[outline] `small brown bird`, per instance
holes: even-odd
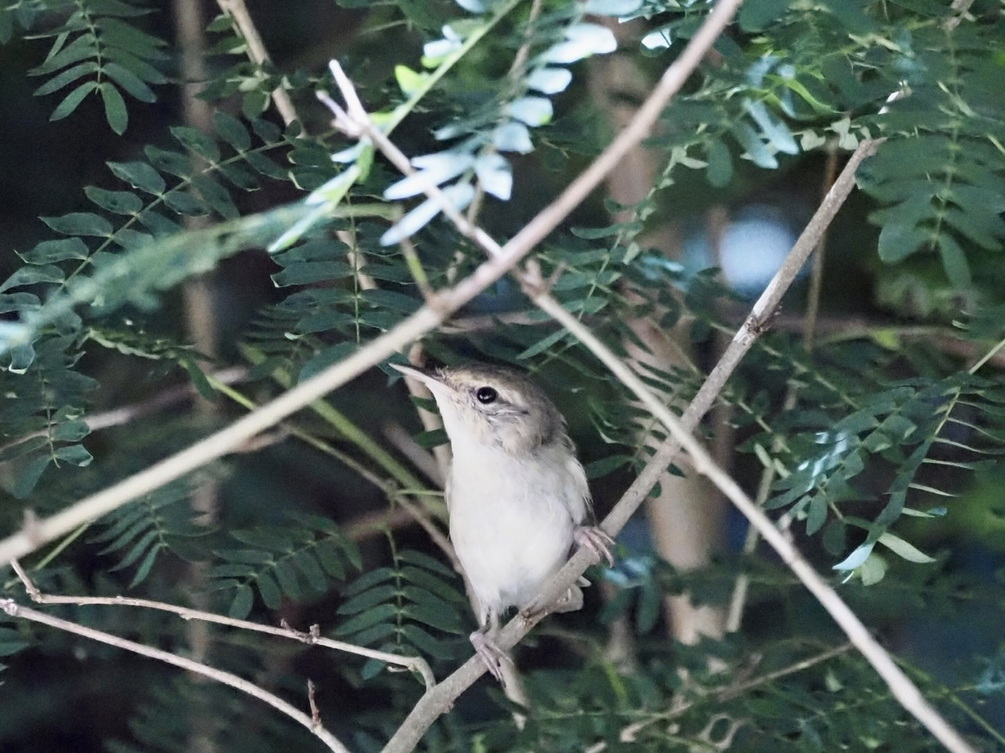
[[[491,673],[502,683],[500,663],[505,656],[493,640],[501,615],[511,606],[528,609],[543,586],[567,561],[574,543],[586,547],[612,565],[612,538],[600,529],[586,524],[592,517],[590,495],[584,470],[576,456],[562,416],[541,388],[519,370],[485,364],[470,364],[427,371],[395,365],[396,369],[424,383],[434,395],[454,454],[446,486],[450,536],[478,604],[479,630],[471,635],[471,642]],[[575,585],[555,611],[572,611],[582,607],[582,591]]]

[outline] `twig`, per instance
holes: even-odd
[[[406,429],[396,422],[387,422],[383,428],[383,436],[421,472],[426,476],[429,481],[441,489],[444,487],[445,480],[440,467],[434,455],[420,446]]]
[[[457,573],[463,573],[454,549],[448,537],[434,524],[427,511],[412,503],[405,494],[399,494],[395,500],[427,534],[431,540],[443,553],[449,560]]]
[[[249,58],[258,66],[262,67],[271,62],[268,52],[243,0],[217,0],[218,6],[233,19],[247,46]],[[281,85],[273,91],[271,95],[277,110],[287,126],[296,121],[300,120],[289,94]]]
[[[279,628],[204,611],[151,600],[121,596],[109,597],[90,597],[42,594],[17,560],[10,563],[32,601],[41,604],[59,604],[113,606],[126,606],[151,609],[175,614],[183,619],[223,625],[299,641],[308,645],[314,645],[381,661],[402,667],[421,676],[428,689],[435,684],[435,678],[427,662],[420,657],[408,657],[370,649],[322,637],[315,626],[308,632],[297,631],[285,625]]]
[[[239,690],[268,704],[304,727],[327,745],[329,749],[338,753],[349,753],[348,749],[330,732],[307,715],[277,696],[238,676],[159,649],[151,647],[49,615],[19,604],[12,599],[0,599],[0,610],[13,618],[39,623],[163,662],[209,678]]]
[[[362,290],[373,290],[378,288],[376,281],[369,275],[363,271],[365,264],[365,258],[357,242],[355,231],[337,230],[335,234],[338,239],[347,245],[347,256],[349,263],[353,270],[354,278]]]
[[[813,255],[810,287],[807,293],[806,311],[802,321],[802,338],[805,351],[812,352],[816,339],[816,331],[819,315],[828,229],[824,228],[817,243],[816,251]],[[737,632],[740,627],[748,593],[750,577],[748,573],[740,572],[736,579],[728,608],[725,626],[726,632]],[[838,161],[836,143],[829,147],[820,196],[825,197],[833,186],[836,178]],[[775,479],[776,469],[772,463],[763,469],[755,500],[759,507],[764,507]],[[798,389],[796,382],[789,382],[782,406],[782,413],[785,414],[796,408]],[[751,525],[747,532],[742,550],[745,555],[752,554],[760,539],[757,529]],[[774,456],[781,450],[782,442],[777,437],[772,443],[771,451]]]
[[[82,417],[88,428],[92,432],[123,425],[157,412],[163,409],[192,399],[191,384],[183,384],[162,390],[150,399]],[[228,385],[243,381],[247,375],[247,368],[238,366],[215,372],[208,376],[222,384]],[[8,444],[0,446],[0,452],[33,437],[46,435],[46,430],[40,430],[20,437]]]
[[[675,706],[667,712],[626,726],[620,733],[619,738],[621,742],[632,743],[640,731],[653,724],[664,723],[681,716],[699,704],[709,700],[720,702],[737,697],[752,690],[786,676],[798,673],[850,651],[854,647],[849,643],[845,643],[772,672],[711,691],[706,698],[685,702]],[[601,742],[586,749],[586,753],[600,753],[608,748],[607,742]]]

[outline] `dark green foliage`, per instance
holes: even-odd
[[[114,554],[118,563],[111,570],[128,569],[135,572],[128,587],[134,588],[148,578],[161,553],[171,552],[179,556],[198,558],[204,554],[202,548],[190,540],[211,533],[211,529],[194,521],[190,499],[194,484],[186,479],[168,485],[120,509],[103,519],[108,528],[92,540],[103,545],[100,554]]]
[[[52,38],[53,42],[43,63],[31,71],[31,75],[48,77],[35,92],[36,97],[52,94],[72,85],[52,112],[51,121],[69,117],[92,93],[100,97],[108,124],[115,133],[122,135],[128,126],[128,109],[123,93],[145,103],[153,103],[157,98],[151,86],[163,84],[169,80],[159,68],[169,57],[165,50],[166,43],[140,28],[141,17],[152,12],[145,2],[122,0],[28,0],[0,9],[0,42],[9,40],[15,20],[21,25],[34,31],[37,38]],[[53,18],[63,18],[60,24],[36,30],[37,21],[44,18],[50,24]]]
[[[81,124],[94,97],[118,140],[99,146],[98,169],[66,175],[79,202],[44,213],[0,282],[0,428],[5,534],[18,529],[26,508],[47,516],[239,415],[225,404],[204,412],[171,402],[172,416],[93,433],[87,421],[97,411],[158,398],[181,380],[208,400],[220,396],[214,361],[186,341],[181,287],[221,266],[237,280],[218,299],[249,297],[252,311],[227,322],[225,355],[248,369],[235,397],[247,408],[357,352],[429,303],[426,293],[456,283],[485,260],[422,193],[424,178],[441,188],[503,243],[607,142],[609,114],[598,108],[583,59],[609,51],[614,35],[596,17],[642,19],[641,40],[628,34],[619,51],[647,75],[670,63],[708,15],[710,4],[669,0],[560,2],[499,1],[339,3],[338,37],[296,45],[296,60],[256,65],[228,14],[212,20],[211,76],[200,93],[213,111],[210,133],[186,125],[174,107],[174,50],[159,39],[169,8],[139,0],[0,0],[0,41],[40,37],[37,95],[57,94],[51,117]],[[978,0],[956,26],[948,3],[746,0],[735,24],[664,113],[649,142],[658,178],[632,207],[589,202],[533,251],[557,299],[621,357],[650,349],[639,328],[691,340],[678,364],[641,363],[640,377],[676,409],[694,395],[720,347],[747,314],[713,270],[693,270],[649,247],[651,231],[672,220],[683,235],[707,207],[730,208],[816,174],[824,154],[842,157],[868,137],[887,139],[858,175],[865,192],[849,223],[878,225],[878,236],[831,237],[829,247],[856,246],[839,261],[878,286],[877,298],[837,290],[857,312],[884,319],[885,328],[844,324],[809,347],[785,325],[765,334],[723,394],[741,451],[735,475],[752,490],[767,467],[776,475],[766,505],[910,670],[930,700],[985,749],[1005,742],[989,720],[1003,697],[1001,648],[956,627],[949,643],[969,653],[929,676],[919,632],[960,621],[999,626],[1005,605],[989,567],[960,574],[972,542],[996,546],[983,517],[966,517],[967,503],[999,518],[1000,455],[1005,447],[1005,400],[993,355],[1005,325],[1002,14],[995,4]],[[439,680],[470,654],[471,611],[459,575],[443,564],[417,527],[402,528],[393,501],[406,494],[440,526],[440,498],[383,439],[387,422],[417,427],[411,407],[375,370],[227,459],[243,485],[200,473],[138,499],[27,563],[46,592],[134,596],[202,606],[272,624],[311,624],[354,644],[429,660]],[[618,570],[604,575],[605,605],[549,620],[516,655],[532,702],[523,730],[514,726],[506,700],[472,711],[465,697],[424,739],[428,750],[583,750],[602,742],[611,750],[932,750],[933,743],[781,564],[758,551],[679,573],[632,540]],[[515,281],[503,279],[422,344],[433,362],[484,358],[526,368],[562,404],[603,511],[644,465],[665,433],[576,339],[530,307]],[[421,691],[414,679],[386,672],[382,661],[318,663],[305,647],[227,630],[212,635],[207,662],[255,680],[304,708],[304,679],[317,680],[323,720],[356,750],[379,750]],[[120,729],[98,735],[115,752],[188,750],[207,739],[220,751],[301,749],[308,735],[233,690],[190,680],[152,662]],[[400,176],[373,147],[333,130],[315,91],[342,101],[321,59],[337,54],[376,121],[412,160],[420,178]],[[724,608],[741,573],[751,581],[743,633],[686,647],[667,641],[663,599],[687,592],[695,602]],[[77,665],[83,639],[6,620],[0,632],[7,690],[21,691],[39,653],[57,657],[60,672]],[[76,606],[60,615],[186,655],[199,639],[161,614]],[[29,708],[70,709],[45,687],[22,695],[9,723],[31,730]],[[615,666],[603,652],[612,625],[628,626],[632,661]],[[920,312],[963,324],[964,330],[904,328],[900,317]],[[290,94],[304,122],[281,126],[271,104],[279,87]],[[220,508],[204,526],[189,497],[212,486]],[[417,435],[424,448],[442,443],[442,431]],[[9,579],[0,598],[24,598]],[[310,12],[294,4],[282,9],[292,20]],[[0,747],[18,736],[0,723]],[[117,650],[90,649],[111,665]],[[157,118],[137,117],[157,98]],[[86,665],[99,686],[106,667]]]
[[[280,609],[284,599],[301,601],[312,595],[317,596],[329,590],[333,582],[347,579],[350,568],[358,570],[361,566],[360,554],[354,543],[331,521],[317,516],[299,516],[297,523],[281,527],[259,527],[255,529],[231,531],[230,536],[245,547],[236,548],[233,541],[215,552],[217,561],[209,571],[209,590],[221,592],[229,601],[228,613],[234,618],[245,618],[252,611],[256,591],[266,607],[273,610]]]
[[[891,104],[883,125],[886,131],[898,135],[870,162],[866,187],[888,207],[873,214],[872,220],[883,227],[879,239],[879,255],[886,262],[897,262],[919,251],[937,252],[951,285],[961,290],[972,285],[972,271],[968,259],[976,248],[999,252],[1005,237],[1005,182],[1000,169],[1005,130],[1002,114],[1005,97],[998,82],[1005,71],[1002,20],[979,26],[965,25],[950,32],[942,27],[942,19],[935,17],[922,26],[903,30],[896,36],[904,96]],[[938,113],[937,117],[918,117],[922,113]]]
[[[458,593],[455,574],[434,559],[419,552],[406,550],[394,552],[394,565],[369,571],[351,584],[343,593],[347,598],[337,611],[346,618],[338,626],[336,632],[342,639],[360,645],[373,647],[386,652],[406,654],[418,653],[439,660],[458,659],[467,648],[466,642],[456,640],[457,634],[466,633],[462,616],[468,609],[466,600]],[[369,660],[362,670],[362,676],[367,679],[374,677],[384,666],[381,661]]]
[[[34,345],[26,344],[11,351],[9,365],[0,375],[5,397],[0,413],[3,436],[8,442],[0,453],[0,458],[6,462],[16,461],[19,469],[11,492],[22,499],[31,493],[46,468],[64,463],[77,466],[86,466],[92,461],[91,455],[81,442],[91,431],[82,419],[86,396],[98,386],[95,380],[72,369],[77,357],[69,351],[76,345],[72,336],[59,334]]]

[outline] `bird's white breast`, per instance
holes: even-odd
[[[457,554],[479,602],[482,622],[491,614],[499,614],[509,606],[525,607],[536,595],[543,583],[561,567],[568,557],[575,528],[581,524],[586,514],[585,477],[575,458],[524,456],[517,459],[497,448],[475,443],[460,447],[455,443],[447,498],[450,516],[450,534]]]

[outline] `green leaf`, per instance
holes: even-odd
[[[64,278],[63,272],[59,267],[48,265],[46,266],[25,266],[17,270],[5,281],[0,286],[0,292],[17,287],[42,283],[55,283],[62,282]]]
[[[399,587],[390,583],[385,583],[358,594],[339,606],[337,613],[341,615],[352,615],[367,611],[383,603],[391,602],[399,593]]]
[[[377,584],[395,577],[395,571],[387,567],[382,567],[370,571],[364,574],[355,580],[342,591],[345,596],[352,596],[372,588]]]
[[[28,342],[12,347],[9,354],[10,361],[7,368],[12,374],[24,374],[30,366],[34,363],[36,355],[33,345]]]
[[[123,89],[140,102],[152,103],[156,101],[156,96],[152,89],[140,78],[134,73],[116,62],[109,62],[104,67],[104,72]]]
[[[850,571],[855,569],[862,565],[872,552],[874,545],[873,541],[861,545],[851,552],[845,560],[833,566],[833,570],[844,571]]]
[[[314,590],[320,593],[326,591],[328,587],[328,580],[325,575],[312,550],[302,550],[293,555],[293,562],[304,577],[309,586]]]
[[[184,179],[192,173],[192,165],[190,159],[184,155],[174,151],[166,150],[149,145],[144,148],[144,152],[152,165],[159,170]]]
[[[89,81],[81,84],[70,92],[57,106],[50,117],[50,121],[56,121],[71,115],[85,98],[98,87],[97,82]]]
[[[134,588],[146,580],[154,565],[160,552],[166,546],[162,545],[158,545],[150,549],[137,569],[130,583],[129,588]]]
[[[184,146],[208,161],[213,162],[219,161],[221,155],[216,142],[210,137],[197,129],[185,126],[175,126],[170,129],[173,136]]]
[[[126,102],[116,86],[108,81],[103,81],[98,86],[98,90],[102,96],[102,101],[105,105],[105,118],[109,123],[111,129],[121,136],[126,133],[126,129],[129,125],[129,112],[126,108]]]
[[[601,478],[626,465],[632,462],[632,456],[624,454],[615,454],[602,459],[587,463],[584,468],[589,479]]]
[[[466,599],[458,591],[456,587],[436,575],[418,567],[405,566],[399,571],[400,577],[407,582],[416,584],[445,601],[461,604],[466,604]]]
[[[428,555],[413,549],[404,549],[399,552],[398,556],[398,560],[405,563],[408,563],[437,574],[445,578],[453,580],[457,575],[454,571],[439,561]]]
[[[405,97],[409,97],[415,93],[421,91],[429,77],[429,74],[414,71],[404,65],[400,64],[395,66],[394,71],[395,78],[402,93]]]
[[[89,465],[92,461],[93,457],[82,444],[74,444],[58,448],[54,454],[56,458],[80,467]]]
[[[938,237],[938,247],[943,266],[950,283],[959,290],[969,290],[972,285],[972,276],[965,252],[951,235],[944,233]]]
[[[712,186],[722,188],[729,184],[733,176],[733,165],[729,149],[723,141],[716,139],[710,145],[707,156],[707,179]]]
[[[122,560],[113,567],[112,570],[122,570],[128,568],[142,556],[146,553],[151,545],[157,546],[156,542],[160,536],[160,532],[155,528],[146,531],[143,536],[136,541]]]
[[[910,543],[891,533],[885,532],[879,537],[878,541],[902,558],[908,561],[921,564],[934,563],[935,559],[925,554]]]
[[[143,207],[143,202],[134,193],[126,191],[112,191],[88,185],[84,190],[85,195],[101,208],[116,214],[127,215],[133,215],[139,212]]]
[[[166,193],[163,198],[166,204],[172,209],[180,214],[194,216],[206,215],[207,211],[205,204],[198,198],[187,192],[179,190],[174,190]]]
[[[878,244],[878,251],[880,259],[889,264],[897,263],[914,253],[929,241],[929,233],[922,229],[911,225],[890,221],[883,226],[880,232]]]
[[[62,239],[39,242],[31,251],[21,255],[26,262],[39,265],[74,259],[80,260],[88,258],[90,252],[86,244],[78,236]]]
[[[250,151],[244,154],[245,160],[257,171],[265,176],[280,180],[285,179],[287,174],[286,170],[278,165],[269,158],[259,152],[254,151]]]
[[[241,584],[236,590],[232,601],[228,610],[228,614],[231,618],[238,619],[245,619],[251,612],[254,602],[254,594],[252,588],[247,584]]]
[[[401,627],[401,633],[408,642],[424,653],[442,660],[449,660],[457,657],[459,644],[455,639],[447,640],[441,640],[434,637],[417,625],[408,623]]]
[[[320,351],[303,366],[298,376],[298,381],[303,382],[332,365],[343,360],[357,350],[356,342],[346,341],[327,347]]]
[[[346,572],[341,553],[336,543],[329,539],[321,539],[315,546],[315,550],[318,560],[323,568],[329,575],[338,580],[345,579]]]
[[[29,71],[29,75],[47,75],[79,61],[96,56],[97,50],[97,39],[90,35],[82,35],[60,50],[52,49],[43,64]]]
[[[219,165],[220,172],[235,186],[246,191],[257,190],[260,186],[259,181],[255,174],[242,165],[235,163],[227,163]]]
[[[91,213],[70,213],[57,217],[41,217],[42,221],[56,232],[66,235],[72,235],[93,236],[105,238],[112,236],[113,229],[110,223],[101,216]]]
[[[821,493],[817,493],[811,498],[807,515],[806,531],[808,535],[813,535],[819,531],[827,521],[828,505],[827,495]]]
[[[282,606],[282,594],[276,582],[270,574],[266,573],[259,573],[255,580],[255,582],[266,606],[273,610],[278,609]]]
[[[250,135],[247,129],[239,119],[221,110],[215,110],[213,114],[214,125],[220,136],[238,152],[242,152],[251,148],[252,143]]]
[[[272,561],[273,556],[268,550],[257,549],[223,549],[217,550],[217,554],[230,562],[234,562],[253,565],[266,565]]]
[[[0,450],[0,463],[4,463],[10,460],[23,456],[43,447],[47,447],[49,443],[48,437],[44,436],[36,436],[24,440],[4,447]]]
[[[294,565],[289,558],[284,558],[276,561],[273,571],[284,596],[296,601],[302,598],[302,592]]]
[[[336,627],[336,635],[348,636],[394,618],[397,613],[397,607],[392,604],[382,604],[359,614]]]
[[[53,439],[57,441],[68,442],[78,442],[91,433],[90,427],[86,421],[82,420],[70,420],[59,424],[54,427],[52,435]]]
[[[108,166],[117,177],[125,181],[135,188],[154,195],[162,195],[167,185],[159,172],[150,165],[144,162],[131,162],[127,163],[113,162],[107,162]]]
[[[404,614],[416,621],[447,632],[460,634],[463,630],[463,624],[459,621],[457,610],[445,610],[438,605],[431,605],[417,600],[403,608]]]
[[[226,219],[235,219],[241,215],[232,200],[229,192],[213,179],[206,175],[195,175],[192,179],[192,184],[198,191],[202,199],[216,212]]]
[[[28,496],[34,488],[45,470],[51,461],[51,457],[47,454],[33,460],[26,466],[21,471],[17,478],[11,491],[16,498],[22,499]]]
[[[744,31],[751,32],[761,31],[770,25],[776,23],[788,8],[791,0],[748,0],[741,6],[738,16],[739,25]]]
[[[98,63],[90,61],[65,70],[42,85],[35,92],[35,96],[43,96],[54,92],[72,82],[80,78],[89,74],[96,74],[100,69]],[[92,89],[97,85],[97,82],[91,81]],[[58,119],[53,116],[52,120]]]

